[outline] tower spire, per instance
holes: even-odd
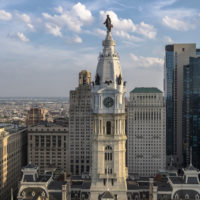
[[[100,87],[105,87],[105,85],[110,86],[116,89],[119,87],[123,88],[124,83],[121,69],[120,62],[118,54],[115,49],[116,42],[113,39],[111,33],[111,28],[114,26],[111,24],[111,20],[109,16],[110,15],[107,15],[107,19],[104,23],[107,29],[107,33],[105,38],[102,43],[103,49],[99,56],[96,73],[95,80],[95,85],[98,85],[98,89]]]

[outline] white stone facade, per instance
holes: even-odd
[[[166,163],[166,118],[165,107],[163,97],[163,93],[156,88],[135,88],[130,94],[130,101],[128,105],[127,114],[127,130],[128,144],[127,155],[129,173],[136,173],[142,176],[153,176],[161,169],[165,169]]]
[[[92,179],[90,191],[90,199],[94,200],[98,199],[100,195],[108,189],[114,195],[115,199],[126,200],[128,195],[126,195],[127,189],[126,179],[127,177],[127,169],[125,164],[126,146],[125,121],[125,83],[123,82],[120,64],[118,55],[115,50],[115,42],[112,38],[111,33],[107,32],[106,38],[103,42],[104,49],[100,55],[96,73],[96,79],[93,88],[92,88],[94,104],[93,110],[94,114],[94,130],[92,142],[92,166],[91,177]]]

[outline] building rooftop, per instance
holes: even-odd
[[[156,182],[155,185],[158,186],[158,191],[172,191],[173,190],[170,184],[171,183],[165,182]]]
[[[162,91],[155,87],[138,87],[134,88],[131,92],[132,93],[162,93]]]
[[[174,184],[184,184],[185,183],[183,178],[181,177],[169,177],[169,178],[172,182]]]
[[[60,179],[60,181],[56,180],[52,180],[54,181],[50,182],[49,186],[48,184],[48,189],[51,190],[62,190],[62,185],[65,185],[67,183],[65,181],[61,181]]]

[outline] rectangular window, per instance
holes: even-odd
[[[61,147],[61,136],[58,136],[58,147]]]

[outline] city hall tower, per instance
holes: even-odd
[[[111,194],[115,199],[126,200],[127,198],[127,186],[126,181],[128,173],[126,166],[126,142],[127,138],[125,132],[125,98],[126,84],[123,80],[119,58],[118,54],[115,50],[116,43],[112,38],[111,31],[112,25],[108,14],[105,23],[107,30],[107,34],[105,39],[102,44],[103,46],[103,50],[100,54],[96,72],[96,75],[92,90],[93,96],[94,131],[92,142],[92,162],[91,177],[92,181],[90,191],[90,199],[93,200],[101,199],[106,192]]]

